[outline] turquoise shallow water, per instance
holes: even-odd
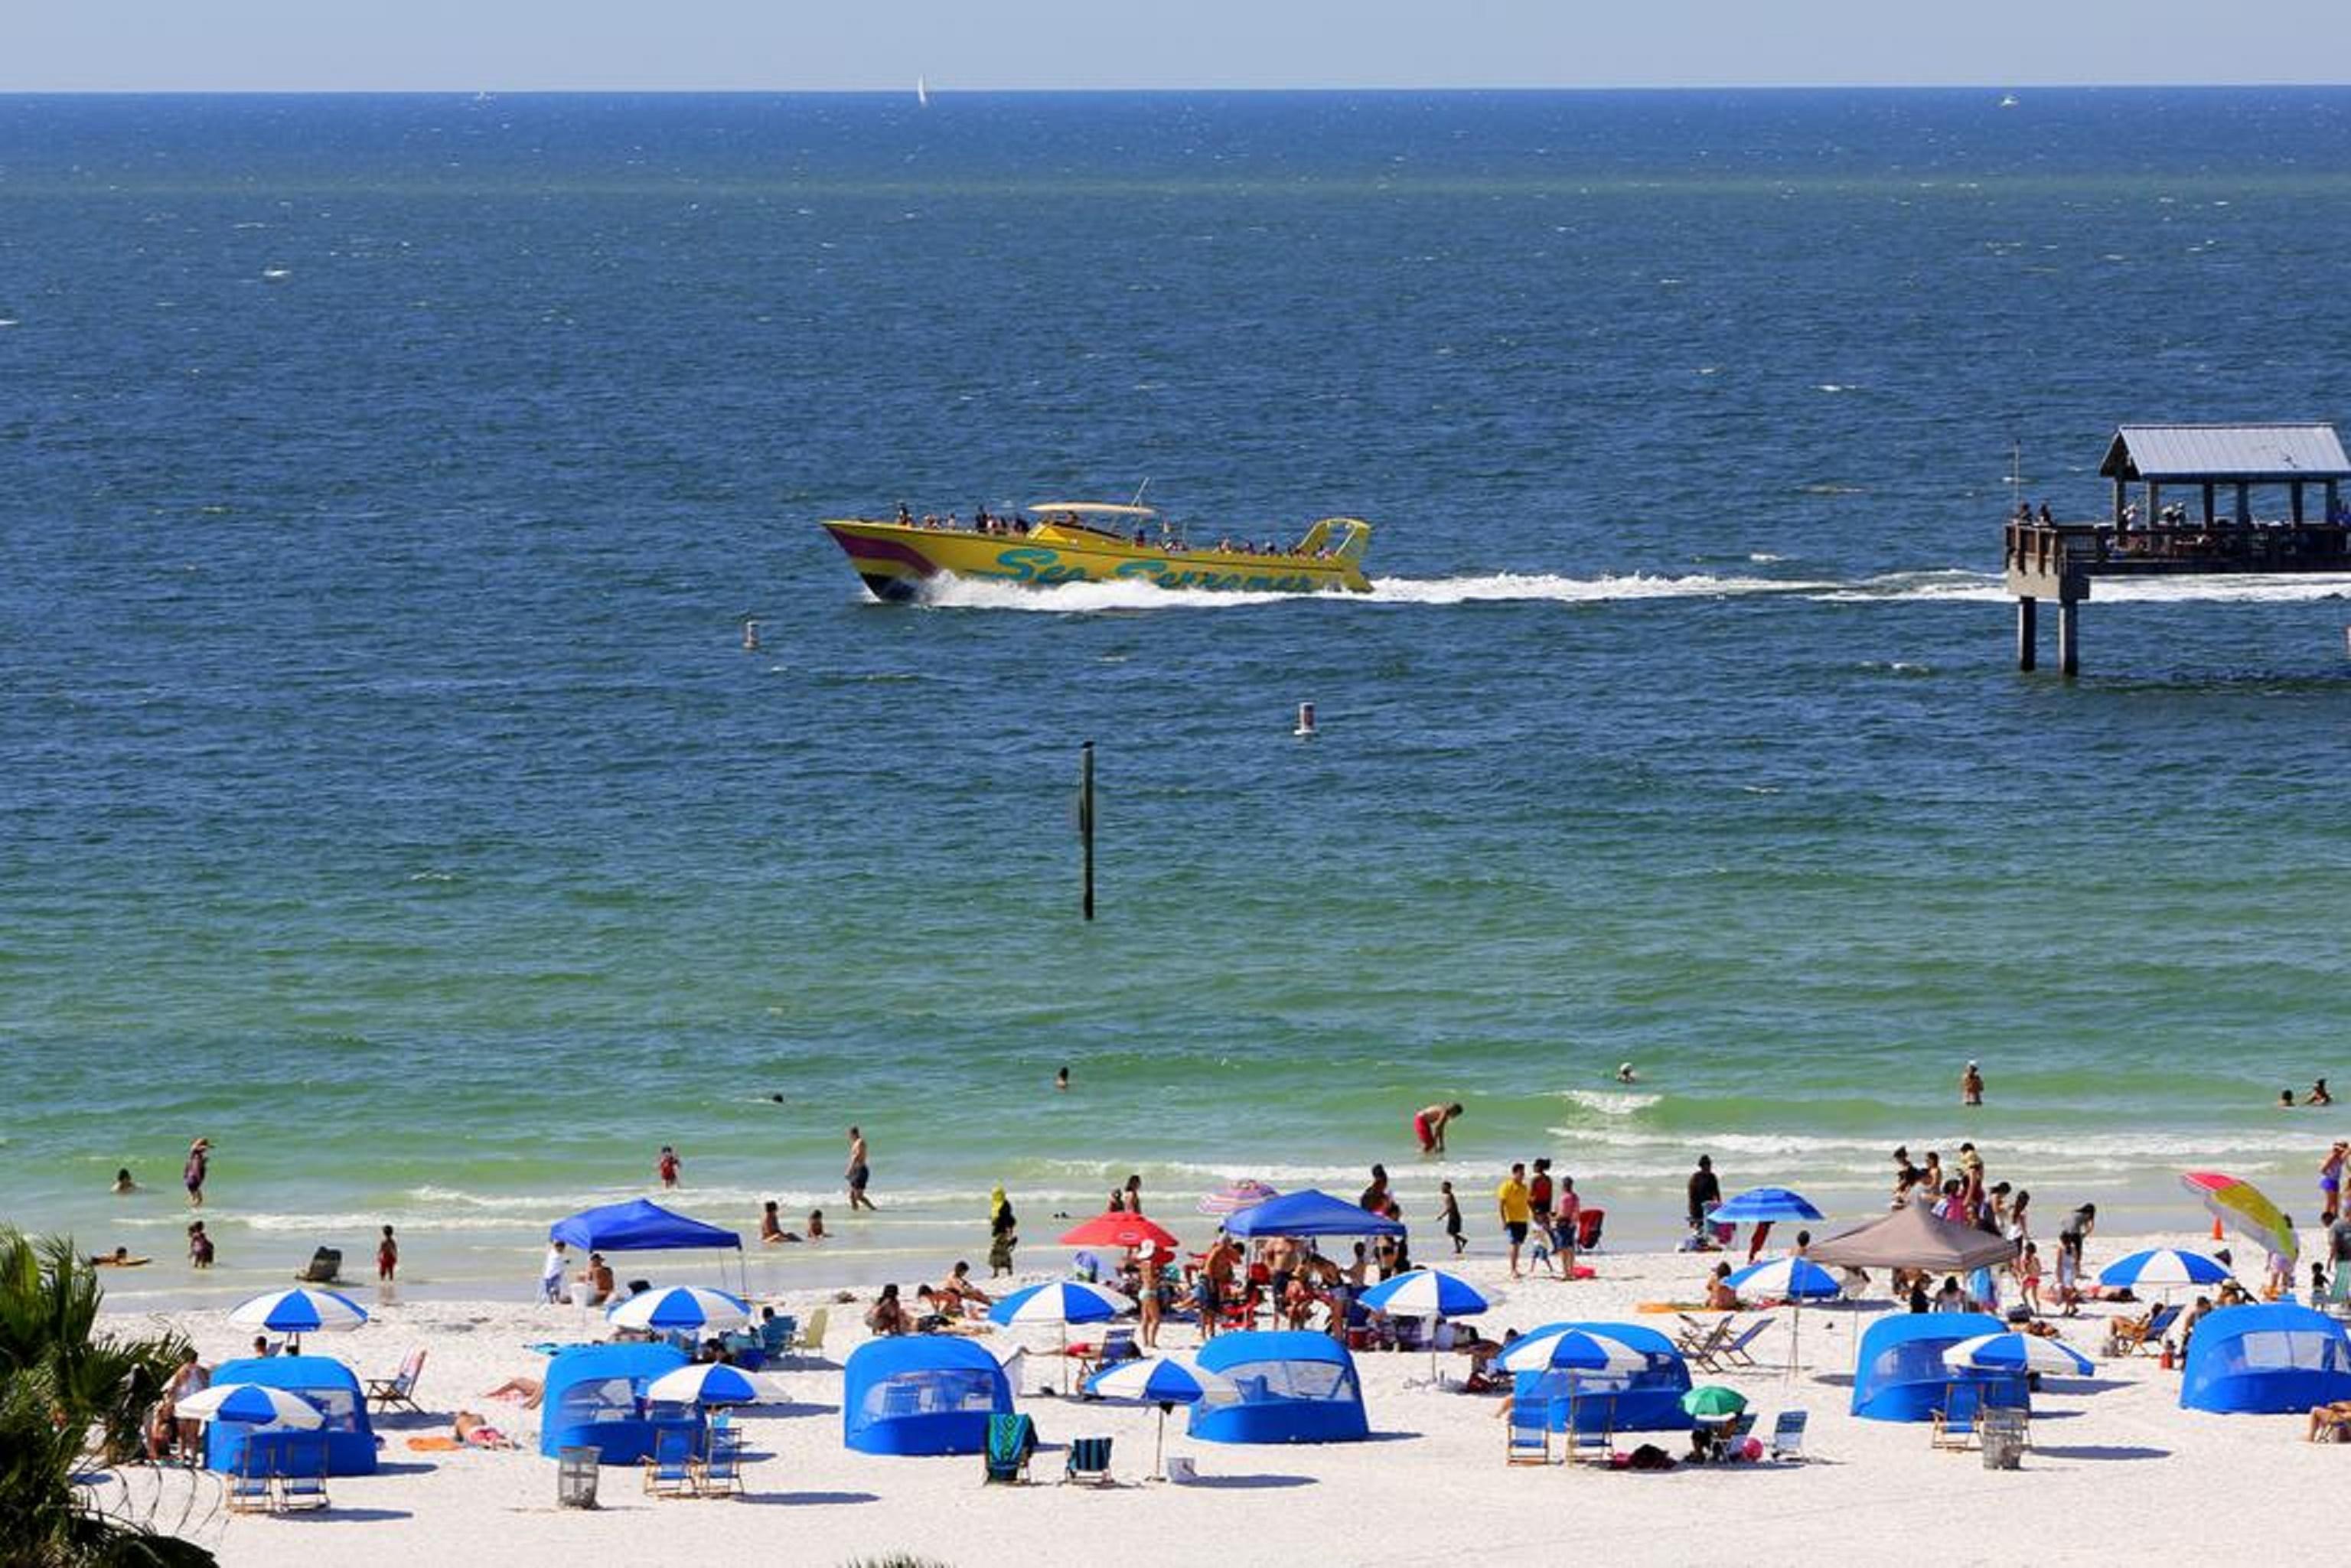
[[[1468,1103],[1453,1162],[1404,1181],[1409,1213],[1449,1174],[1476,1221],[1501,1162],[1550,1151],[1627,1240],[1667,1240],[1692,1154],[1855,1213],[1876,1201],[1887,1150],[1978,1141],[2040,1197],[2182,1224],[2179,1166],[2222,1163],[2300,1207],[2335,1119],[2270,1107],[2334,1065],[2346,896],[2345,585],[2292,581],[2098,599],[2079,683],[2015,675],[1993,570],[2014,444],[2026,495],[2089,512],[2105,434],[2124,418],[2341,418],[2346,357],[2330,320],[2351,214],[2351,92],[2032,94],[1482,95],[883,99],[19,99],[0,100],[0,808],[1,1215],[177,1258],[179,1154],[209,1134],[224,1294],[397,1223],[420,1289],[522,1288],[549,1218],[646,1186],[662,1142],[684,1153],[691,1211],[749,1225],[763,1196],[836,1221],[826,1257],[761,1260],[773,1281],[909,1272],[980,1242],[986,1188],[1001,1179],[1031,1218],[1029,1253],[1131,1169],[1172,1207],[1233,1172],[1353,1189],[1371,1159],[1411,1165],[1405,1115],[1440,1095]],[[1374,518],[1374,597],[1314,602],[966,588],[923,610],[872,605],[813,523],[823,516],[1134,491],[1185,517],[1262,533],[1336,510]],[[1103,919],[1077,923],[1071,788],[1081,738],[1101,747]],[[850,1121],[873,1136],[882,1217],[847,1226],[837,1183]],[[1963,1122],[1952,1081],[1981,1057],[1993,1103]],[[120,1204],[103,1189],[126,1162],[157,1190]],[[170,1260],[134,1291],[200,1286]],[[1287,733],[1310,697],[1324,735]]]

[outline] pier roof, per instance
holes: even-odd
[[[2100,468],[2101,476],[2127,481],[2253,483],[2267,484],[2351,479],[2351,463],[2334,427],[2326,423],[2272,424],[2135,424],[2119,426]]]

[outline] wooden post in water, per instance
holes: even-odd
[[[2017,667],[2022,672],[2032,672],[2036,668],[2037,641],[2037,598],[2023,595],[2017,600],[2016,631]]]
[[[1095,916],[1094,828],[1094,742],[1088,740],[1081,744],[1081,777],[1078,807],[1079,828],[1081,843],[1082,862],[1081,911],[1083,919],[1091,923]]]
[[[2077,675],[2079,669],[2078,648],[2078,603],[2072,600],[2061,598],[2059,607],[2059,670],[2062,676],[2072,677]]]

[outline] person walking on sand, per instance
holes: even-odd
[[[208,1138],[200,1136],[193,1141],[183,1169],[183,1182],[191,1207],[201,1207],[204,1203],[204,1189],[208,1175],[208,1159],[210,1145]]]
[[[674,1189],[678,1185],[682,1164],[673,1146],[662,1145],[657,1161],[657,1175],[664,1190]]]
[[[2319,1184],[2322,1210],[2320,1225],[2324,1227],[2332,1225],[2341,1208],[2340,1192],[2347,1155],[2351,1155],[2351,1142],[2337,1140],[2333,1145],[2325,1160],[2319,1168]]]
[[[394,1282],[399,1260],[399,1251],[392,1225],[385,1223],[382,1227],[377,1252],[378,1276],[380,1283],[388,1284]]]
[[[1446,1134],[1448,1124],[1463,1113],[1463,1106],[1458,1103],[1426,1106],[1416,1113],[1412,1119],[1412,1128],[1422,1155],[1446,1153]]]
[[[1514,1280],[1522,1278],[1520,1254],[1532,1218],[1531,1201],[1526,1180],[1526,1166],[1522,1161],[1511,1165],[1507,1179],[1498,1186],[1496,1195],[1499,1218],[1508,1239],[1510,1276]]]
[[[542,1301],[549,1304],[559,1304],[568,1301],[565,1288],[568,1270],[566,1243],[559,1239],[551,1239],[543,1261],[540,1283]]]
[[[1454,1255],[1459,1257],[1467,1248],[1459,1206],[1451,1181],[1446,1180],[1440,1182],[1440,1218],[1445,1232],[1451,1241]]]
[[[868,1145],[860,1127],[853,1124],[849,1130],[849,1154],[845,1175],[852,1213],[859,1208],[872,1209],[877,1207],[865,1194],[870,1177],[870,1158]]]
[[[1980,1106],[1983,1103],[1984,1082],[1977,1061],[1970,1060],[1966,1063],[1959,1083],[1963,1106]]]

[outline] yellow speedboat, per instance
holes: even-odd
[[[896,520],[831,519],[822,525],[849,557],[866,587],[882,600],[915,599],[926,582],[941,576],[1040,586],[1081,581],[1150,581],[1165,588],[1284,592],[1371,591],[1362,567],[1372,527],[1359,518],[1328,517],[1314,523],[1294,547],[1189,544],[1148,507],[1093,502],[1050,502],[1012,519],[981,517],[969,525],[914,518],[903,510]]]

